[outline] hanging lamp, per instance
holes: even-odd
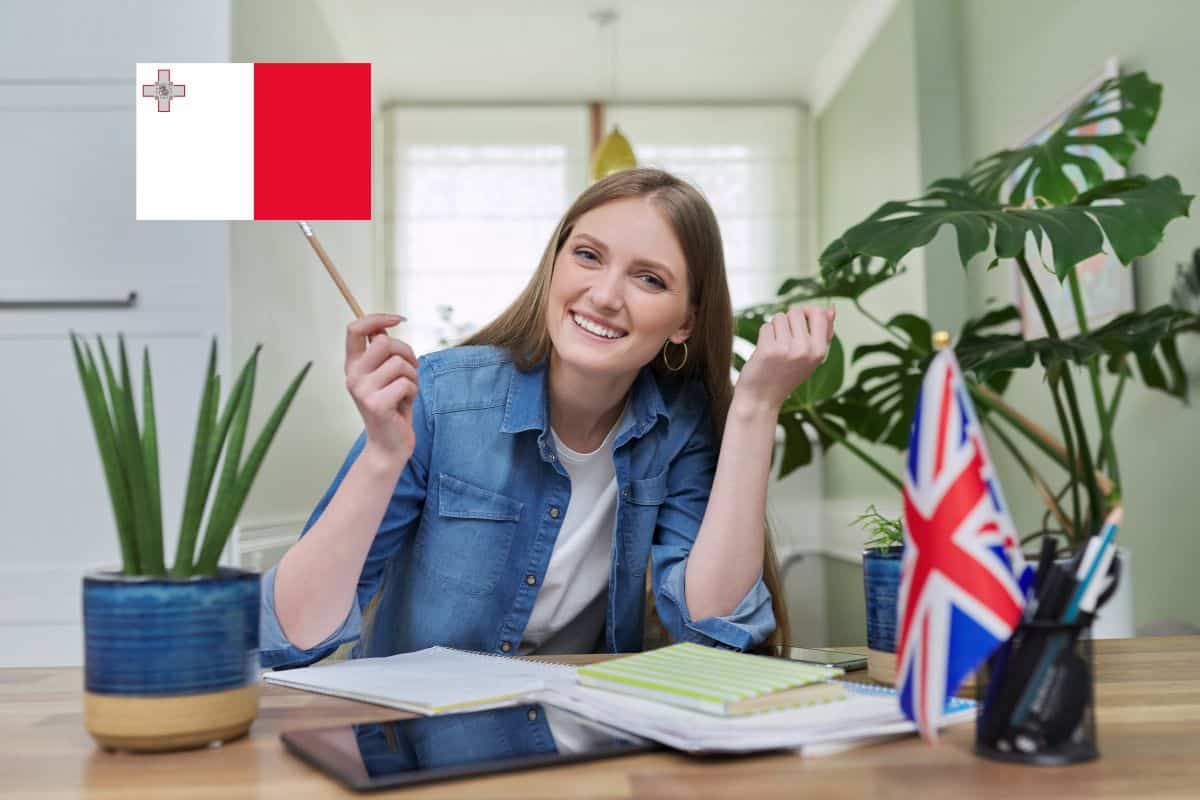
[[[607,135],[597,145],[592,155],[591,168],[591,180],[596,181],[616,172],[636,167],[637,163],[631,143],[615,124]],[[590,16],[600,28],[610,28],[610,73],[611,97],[615,101],[617,94],[616,88],[617,44],[615,23],[620,15],[614,8],[593,11]]]

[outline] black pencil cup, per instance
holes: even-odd
[[[976,724],[975,753],[991,759],[1026,764],[1056,766],[1089,761],[1098,758],[1094,705],[1094,668],[1090,620],[1073,624],[1037,620],[1020,624],[1009,641],[998,650],[978,672],[976,686],[979,711]]]

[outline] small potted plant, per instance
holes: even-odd
[[[121,569],[95,571],[82,579],[85,668],[84,717],[88,731],[104,749],[155,751],[196,747],[245,735],[256,714],[259,688],[258,635],[259,575],[218,565],[219,558],[274,436],[311,364],[306,365],[291,383],[248,452],[243,453],[251,407],[259,348],[250,356],[220,410],[220,377],[216,371],[216,340],[212,343],[196,427],[175,559],[169,571],[164,560],[156,419],[149,353],[143,350],[140,421],[123,336],[120,340],[115,369],[101,339],[97,336],[98,363],[87,343],[73,333],[70,337],[108,488],[121,548]],[[210,495],[219,462],[222,469],[210,504]]]
[[[897,628],[897,605],[904,540],[900,519],[883,516],[873,504],[852,522],[868,533],[863,552],[863,578],[866,603],[866,625],[869,672],[874,679],[889,682],[894,676]]]

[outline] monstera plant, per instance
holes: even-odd
[[[1047,334],[1029,341],[1011,329],[1019,314],[1015,307],[996,308],[964,324],[953,345],[985,425],[1022,468],[1046,506],[1046,525],[1030,537],[1055,531],[1077,545],[1121,498],[1121,472],[1113,425],[1129,380],[1186,400],[1187,379],[1177,347],[1179,334],[1200,331],[1200,315],[1171,305],[1122,314],[1101,327],[1089,328],[1075,266],[1095,254],[1109,251],[1125,266],[1156,249],[1172,219],[1187,215],[1192,196],[1183,193],[1175,177],[1132,176],[1106,180],[1097,150],[1126,168],[1137,146],[1144,143],[1160,109],[1162,87],[1141,73],[1109,79],[1068,112],[1048,138],[1025,147],[997,152],[974,163],[963,176],[935,181],[919,199],[887,202],[829,244],[822,254],[817,276],[787,279],[774,300],[737,313],[736,335],[753,343],[762,320],[779,310],[826,297],[848,301],[880,329],[883,339],[856,347],[849,361],[860,367],[852,382],[846,381],[846,358],[836,339],[824,366],[785,403],[778,420],[786,433],[780,475],[809,462],[812,449],[805,429],[811,427],[824,447],[843,445],[899,489],[901,479],[861,446],[869,442],[904,450],[924,369],[933,354],[933,331],[927,319],[906,312],[883,321],[863,303],[863,296],[901,274],[905,257],[928,244],[944,225],[953,227],[962,268],[994,268],[1003,259],[1014,260]],[[1015,370],[1040,369],[1056,414],[1058,433],[1050,433],[1018,411],[1003,396]],[[1069,289],[1078,327],[1075,335],[1061,336],[1033,270],[1047,268]],[[1031,447],[1049,456],[1057,471],[1043,475],[1030,460]],[[1089,427],[1081,410],[1090,402],[1096,423]],[[1116,376],[1106,389],[1102,372]]]

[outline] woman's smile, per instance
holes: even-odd
[[[611,324],[607,324],[593,316],[587,315],[572,309],[569,314],[576,328],[580,330],[587,338],[607,342],[615,341],[627,337],[627,331]]]

